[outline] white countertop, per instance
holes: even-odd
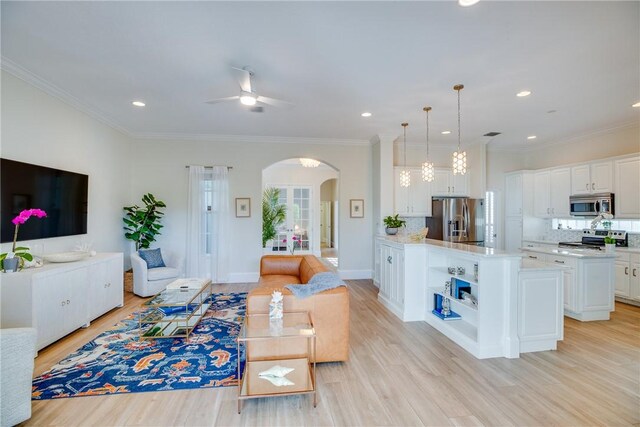
[[[479,246],[460,243],[456,243],[431,239],[414,240],[410,236],[400,235],[378,235],[377,237],[386,241],[398,244],[407,245],[416,245],[448,249],[467,254],[472,255],[488,257],[506,257],[521,258],[523,254],[514,253],[510,253],[492,248],[488,248]]]
[[[551,247],[533,246],[535,247],[525,247],[520,249],[527,251],[552,255],[567,256],[578,258],[616,258],[616,252],[609,252],[586,249],[553,248]]]
[[[537,244],[550,245],[557,246],[559,242],[555,241],[530,239],[524,238],[523,241],[524,242],[539,243]],[[617,247],[616,250],[617,251],[628,253],[640,253],[640,248],[636,247]]]

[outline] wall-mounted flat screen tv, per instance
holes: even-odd
[[[88,175],[71,172],[10,160],[2,158],[0,162],[0,239],[2,243],[13,241],[14,226],[11,221],[16,216],[24,209],[37,208],[45,210],[47,214],[46,218],[41,219],[33,217],[24,224],[20,225],[18,239],[22,241],[27,240],[74,235],[87,234],[88,179]]]

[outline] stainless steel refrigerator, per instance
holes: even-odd
[[[484,199],[454,198],[433,198],[432,203],[432,217],[426,217],[426,225],[429,229],[428,238],[461,243],[484,246],[485,217]]]

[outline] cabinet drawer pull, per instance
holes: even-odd
[[[451,190],[451,188],[449,185],[448,187],[448,191],[450,194]]]
[[[65,301],[62,301],[61,306],[65,306]]]
[[[452,192],[455,192],[455,186],[452,186]]]
[[[555,263],[564,264],[565,262],[566,261],[554,260]]]
[[[68,300],[66,302],[68,306],[70,304],[70,300]]]
[[[592,190],[595,190],[595,183],[592,183]]]
[[[633,277],[637,277],[636,274],[636,268],[634,268],[633,270],[633,274],[632,272]]]
[[[547,214],[550,214],[550,208],[547,208]]]
[[[625,275],[626,275],[630,274],[628,273],[629,267],[625,267]]]
[[[590,184],[586,183],[586,190],[589,190],[589,185]]]
[[[529,255],[529,258],[534,259],[538,259],[538,257],[536,256]]]
[[[390,263],[392,263],[392,257],[390,256],[387,257],[387,262]]]

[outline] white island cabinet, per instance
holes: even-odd
[[[102,253],[93,257],[74,262],[54,264],[46,264],[40,268],[25,269],[19,272],[1,275],[0,281],[1,313],[0,328],[33,327],[37,329],[37,350],[41,349],[82,326],[88,326],[90,321],[116,307],[123,305],[123,253]]]
[[[582,321],[609,320],[610,312],[614,311],[615,277],[615,253],[608,253],[599,251],[575,249],[567,249],[535,246],[522,248],[528,259],[568,267],[564,272],[564,311],[566,316]]]
[[[426,278],[426,248],[422,245],[405,245],[401,238],[385,238],[379,237],[376,241],[376,284],[379,288],[378,300],[388,309],[403,321],[409,321],[424,320],[424,285]]]
[[[556,349],[557,341],[562,339],[563,315],[562,275],[565,268],[557,266],[522,264],[522,254],[506,253],[490,248],[425,239],[417,242],[403,236],[379,236],[376,240],[376,269],[375,280],[380,288],[378,298],[381,303],[403,321],[425,321],[437,330],[478,358],[504,357],[516,358],[524,352]],[[461,289],[468,293],[475,302],[444,294],[445,283],[453,278],[466,282]],[[459,317],[443,319],[432,312],[444,298],[450,301],[452,311]],[[465,269],[463,274],[449,274],[449,267]],[[478,277],[474,276],[477,265]]]

